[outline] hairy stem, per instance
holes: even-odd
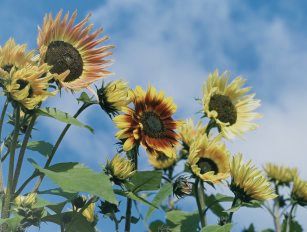
[[[202,228],[206,226],[206,221],[204,216],[205,206],[204,201],[205,203],[204,195],[203,184],[201,180],[197,177],[196,176],[195,182],[193,188],[194,186],[194,192],[197,205],[199,216]]]
[[[126,217],[124,218],[126,219],[125,224],[125,232],[130,232],[131,218],[131,217],[132,199],[131,199],[127,197]],[[137,170],[138,166],[138,146],[136,146],[131,150],[132,156],[132,161],[134,164],[134,169]]]
[[[3,203],[2,213],[1,218],[8,218],[10,215],[10,207],[13,183],[14,167],[15,155],[15,151],[17,146],[19,131],[20,111],[20,107],[18,104],[14,110],[15,124],[12,140],[11,143],[10,152],[9,169],[8,173],[7,188]]]

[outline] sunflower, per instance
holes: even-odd
[[[127,106],[131,101],[129,96],[129,92],[130,88],[129,89],[128,83],[121,80],[120,80],[110,82],[106,85],[102,84],[102,86],[98,91],[97,89],[97,94],[99,98],[99,103],[101,107],[108,115],[112,115],[114,116],[118,114],[118,113],[122,108]]]
[[[34,109],[38,104],[47,99],[48,96],[53,96],[57,92],[50,92],[47,90],[49,86],[49,81],[54,77],[49,73],[50,67],[46,64],[35,66],[28,64],[20,69],[13,68],[10,72],[8,76],[3,76],[2,82],[4,90],[14,101],[18,102],[27,109],[30,110]]]
[[[297,177],[294,179],[292,193],[291,195],[294,200],[297,201],[298,204],[302,206],[306,206],[307,204],[307,181],[302,180],[298,177]]]
[[[199,136],[191,145],[187,163],[190,167],[193,173],[204,181],[214,183],[218,183],[230,176],[229,175],[229,153],[226,148],[225,144],[220,142],[220,136],[212,140],[209,139],[206,134],[205,135]]]
[[[90,203],[87,207],[82,213],[82,215],[86,218],[88,222],[95,224],[96,224],[97,220],[97,217],[95,213],[95,203]],[[78,207],[81,205],[77,205],[73,204],[73,209],[78,212],[80,211],[88,200],[89,199],[85,196],[79,196],[78,199],[79,200],[81,201],[82,200],[83,205],[82,207]]]
[[[155,155],[149,154],[149,162],[154,168],[159,169],[167,169],[174,165],[176,163],[177,159],[176,157],[169,157],[165,155],[164,154],[159,152],[157,155]]]
[[[195,138],[197,138],[202,135],[205,134],[206,128],[204,127],[203,126],[201,122],[198,122],[197,125],[194,125],[194,123],[192,119],[190,118],[186,120],[186,121],[183,125],[179,127],[178,133],[180,136],[180,140],[182,144],[183,148],[181,151],[181,153],[184,157],[188,155],[190,147]]]
[[[158,92],[155,88],[150,86],[146,93],[141,87],[137,86],[135,90],[131,94],[131,100],[134,106],[134,108],[127,107],[123,109],[124,115],[118,115],[113,120],[118,128],[120,129],[116,134],[116,138],[123,140],[123,150],[128,151],[140,144],[144,146],[149,153],[156,156],[160,152],[171,158],[176,156],[175,147],[178,143],[177,141],[179,137],[174,130],[181,125],[181,122],[175,121],[172,117],[176,110],[176,106],[173,102],[172,98],[168,97],[165,97],[163,92]]]
[[[250,91],[250,87],[242,87],[246,81],[240,77],[235,78],[231,83],[228,83],[229,77],[229,72],[224,72],[220,77],[217,70],[212,74],[210,74],[203,87],[203,106],[205,115],[215,122],[224,137],[231,139],[237,136],[241,137],[243,133],[257,128],[257,124],[250,122],[255,119],[260,118],[261,115],[252,111],[260,106],[260,101],[254,99],[255,94],[246,94]]]
[[[0,47],[0,73],[1,77],[8,77],[10,72],[13,67],[17,69],[19,69],[23,67],[27,64],[33,64],[34,62],[34,51],[27,52],[26,50],[27,46],[26,44],[21,44],[23,45],[16,44],[13,38],[10,38],[5,44],[3,47]]]
[[[110,74],[110,72],[104,69],[110,65],[110,60],[103,59],[113,53],[109,50],[114,46],[97,46],[108,39],[108,37],[97,38],[103,30],[99,29],[93,32],[90,32],[93,27],[93,24],[87,25],[90,15],[86,16],[82,21],[75,25],[74,24],[77,14],[76,10],[70,18],[68,12],[62,20],[62,11],[60,11],[54,19],[53,19],[51,14],[45,16],[42,28],[39,28],[39,33],[37,41],[40,53],[40,57],[41,61],[53,66],[50,72],[52,73],[59,74],[57,79],[62,86],[71,90],[80,90],[87,87],[96,80],[103,78]]]
[[[281,166],[276,165],[271,163],[267,163],[264,167],[264,171],[265,171],[268,177],[271,181],[275,182],[280,185],[290,185],[288,184],[294,180],[294,179],[298,174],[298,172],[296,168],[292,168]]]
[[[118,154],[116,154],[111,161],[107,161],[106,169],[107,173],[108,173],[112,176],[115,181],[121,181],[125,180],[129,178],[135,173],[134,166],[134,165],[131,160],[126,159],[128,158],[122,157]]]
[[[17,207],[32,208],[32,206],[36,203],[37,199],[37,194],[35,193],[31,193],[26,196],[24,196],[20,195],[15,198],[14,203],[16,206]]]
[[[244,164],[242,160],[242,154],[238,154],[233,157],[230,165],[230,169],[232,180],[230,186],[230,188],[239,199],[244,202],[248,202],[252,200],[257,200],[262,201],[276,198],[277,196],[275,192],[270,183],[266,177],[262,175],[261,171],[256,168],[250,161]]]

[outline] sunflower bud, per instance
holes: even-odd
[[[32,193],[26,196],[17,196],[15,199],[15,205],[18,207],[23,207],[30,208],[36,203],[36,199],[37,195],[38,194]]]
[[[129,88],[128,83],[121,80],[117,80],[109,83],[105,86],[103,82],[101,89],[97,89],[97,94],[99,99],[99,103],[102,109],[110,116],[114,116],[118,114],[118,113],[122,108],[127,106],[131,101],[129,95]]]
[[[73,207],[77,209],[79,209],[83,207],[85,205],[86,201],[86,197],[84,196],[79,196],[75,198],[72,202]]]
[[[162,153],[158,152],[157,154],[149,154],[149,163],[156,169],[168,169],[172,167],[173,167],[177,160],[177,157],[169,157],[165,155]]]
[[[90,203],[87,207],[82,213],[82,215],[86,218],[88,222],[92,223],[94,225],[98,224],[97,223],[97,216],[95,213],[95,203]],[[86,196],[78,196],[78,197],[74,199],[72,203],[73,205],[73,209],[78,212],[84,207],[87,201],[88,200]]]
[[[192,191],[192,184],[193,183],[189,182],[189,177],[185,176],[179,176],[175,181],[173,185],[173,191],[174,195],[178,198],[183,198],[183,197],[191,195]]]
[[[299,205],[303,206],[307,206],[307,181],[302,180],[298,177],[294,178],[293,187],[291,195],[292,199],[298,203]]]
[[[129,178],[135,173],[134,166],[134,165],[131,160],[126,159],[128,158],[122,157],[118,154],[117,153],[111,161],[107,161],[106,169],[106,173],[111,175],[113,180],[115,184],[119,184]]]

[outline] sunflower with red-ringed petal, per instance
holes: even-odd
[[[176,111],[177,108],[171,97],[166,97],[162,91],[158,92],[154,87],[150,86],[146,92],[138,85],[135,89],[131,91],[131,99],[133,104],[133,108],[126,107],[122,111],[126,114],[116,116],[113,120],[118,128],[120,129],[116,134],[117,138],[123,141],[123,150],[128,151],[140,144],[145,147],[147,151],[153,155],[159,155],[157,154],[162,153],[169,157],[176,157],[175,147],[178,143],[177,141],[179,137],[175,130],[181,125],[181,121],[174,120],[172,116]]]
[[[110,60],[106,60],[105,58],[113,53],[109,50],[114,46],[111,45],[99,46],[102,42],[106,41],[109,37],[96,38],[103,32],[102,28],[92,32],[93,24],[87,24],[91,15],[87,15],[81,22],[74,24],[77,16],[76,10],[70,17],[68,12],[62,19],[62,11],[60,11],[53,20],[51,13],[45,16],[42,28],[39,28],[39,34],[37,40],[40,53],[41,62],[47,63],[49,65],[53,66],[50,72],[54,74],[58,74],[57,80],[62,87],[75,91],[76,91],[89,87],[89,85],[97,80],[105,77],[111,73],[104,68],[110,66]]]

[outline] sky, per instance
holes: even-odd
[[[261,101],[263,105],[258,109],[264,116],[259,122],[259,129],[246,135],[244,140],[235,140],[227,145],[233,153],[242,152],[246,160],[251,159],[260,167],[267,161],[299,168],[302,178],[307,179],[307,171],[304,166],[306,160],[305,137],[307,112],[307,64],[307,33],[304,29],[307,21],[307,3],[303,1],[248,0],[218,1],[210,0],[170,1],[114,0],[100,1],[96,0],[84,1],[52,1],[24,0],[18,1],[18,8],[15,2],[7,0],[1,0],[0,19],[1,34],[0,39],[2,45],[11,35],[20,43],[27,43],[31,49],[36,48],[37,25],[41,25],[44,14],[50,12],[54,14],[60,9],[72,11],[78,9],[80,21],[87,13],[92,12],[92,21],[96,27],[103,27],[110,38],[109,42],[115,46],[111,70],[116,74],[107,80],[125,79],[133,89],[137,84],[145,88],[150,84],[165,92],[167,96],[172,96],[178,106],[177,119],[192,117],[197,121],[200,115],[194,114],[202,107],[192,99],[201,96],[201,87],[209,73],[219,68],[220,72],[229,69],[233,78],[240,75],[247,79],[247,84]],[[111,134],[115,132],[114,126],[106,115],[97,107],[92,107],[79,119],[95,128],[95,136],[82,128],[72,128],[66,137],[54,162],[79,161],[96,170],[100,169],[100,164],[117,151],[113,145],[116,141]],[[244,209],[234,216],[234,222],[247,227],[252,220],[257,224],[257,229],[272,227],[272,223],[269,217],[264,217],[265,211]],[[51,142],[55,141],[63,125],[52,120],[44,119],[39,122],[41,130],[34,133],[36,138],[42,137]],[[73,95],[67,93],[60,98],[48,99],[47,106],[54,106],[73,114],[78,107]],[[307,221],[301,220],[307,216],[307,210],[300,208],[298,212],[298,218],[307,230]],[[140,157],[143,168],[148,167],[146,156]],[[41,231],[54,231],[57,227],[43,226]],[[192,204],[182,206],[192,211],[196,209]],[[236,226],[234,231],[239,231],[241,227]],[[47,181],[45,187],[52,185]],[[43,161],[37,156],[38,163]],[[137,229],[145,230],[143,226]]]

